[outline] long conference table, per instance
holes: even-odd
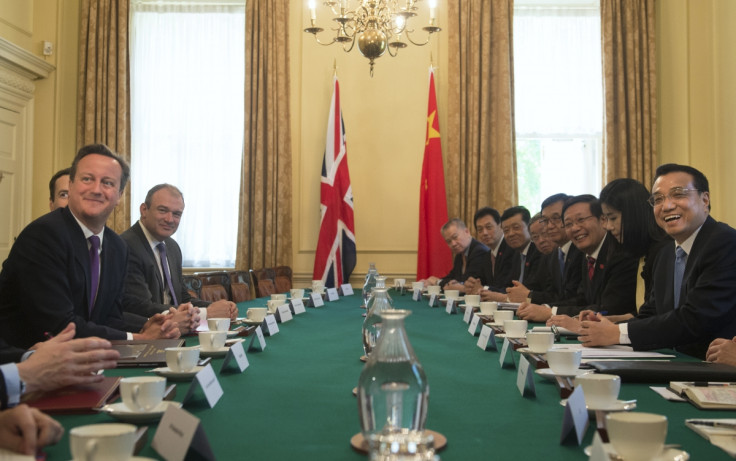
[[[200,420],[217,460],[253,459],[260,460],[358,460],[367,458],[350,448],[349,439],[360,430],[357,401],[352,392],[364,364],[358,359],[362,355],[361,328],[363,321],[359,288],[356,294],[314,308],[279,326],[280,332],[266,339],[266,350],[247,352],[249,367],[242,373],[219,374],[223,358],[211,361],[225,394],[211,410],[201,398],[185,408]],[[476,346],[477,337],[470,336],[461,315],[448,315],[443,308],[429,308],[426,301],[413,302],[410,295],[400,296],[391,290],[395,307],[413,311],[406,321],[408,335],[417,356],[424,367],[430,388],[427,428],[445,435],[449,443],[439,454],[443,460],[510,459],[517,456],[530,460],[585,460],[583,448],[591,443],[595,425],[593,416],[582,445],[559,443],[564,410],[556,384],[535,374],[536,397],[522,397],[516,386],[516,369],[500,367],[499,352],[482,350]],[[730,459],[725,453],[686,427],[683,420],[694,417],[731,417],[733,413],[725,411],[702,411],[689,404],[666,401],[644,384],[623,383],[620,399],[638,399],[636,411],[666,414],[669,420],[667,443],[677,443],[696,460]],[[70,460],[68,431],[80,425],[115,421],[106,414],[56,416],[67,430],[60,443],[46,449],[49,460]],[[160,458],[150,444],[156,429],[156,423],[149,428],[148,442],[138,456]],[[143,374],[145,369],[106,370],[108,376],[131,376]],[[264,298],[238,304],[243,317],[248,307],[265,307]],[[178,382],[177,400],[182,401],[190,382]],[[198,344],[197,337],[189,337],[186,345]]]

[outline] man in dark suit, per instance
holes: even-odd
[[[511,282],[511,269],[513,262],[514,251],[505,240],[501,226],[501,218],[498,211],[490,207],[484,207],[475,212],[474,221],[478,240],[490,249],[489,258],[485,265],[483,275],[478,279],[471,277],[465,282],[466,292],[474,292],[479,293],[483,286],[509,286]]]
[[[570,198],[567,194],[562,193],[551,196],[543,200],[540,223],[544,227],[547,237],[555,243],[557,247],[546,261],[548,278],[546,285],[537,289],[531,290],[525,287],[513,287],[508,290],[511,301],[522,302],[529,298],[533,304],[550,304],[575,297],[582,279],[582,264],[583,254],[569,239],[563,225],[562,212],[564,202]]]
[[[434,276],[428,278],[425,282],[431,285],[439,284],[444,289],[456,289],[464,291],[464,282],[470,277],[480,278],[484,265],[488,258],[489,251],[487,247],[473,238],[464,222],[458,218],[454,218],[443,225],[441,230],[443,237],[455,256],[452,270],[441,279]]]
[[[657,224],[676,241],[673,246],[666,246],[661,249],[654,263],[652,286],[638,316],[626,323],[614,324],[599,316],[583,319],[581,338],[585,345],[630,344],[637,350],[671,347],[699,358],[705,358],[708,343],[717,338],[731,338],[736,336],[736,230],[725,224],[715,221],[710,215],[709,185],[707,179],[700,171],[688,166],[666,163],[657,168],[650,201]]]
[[[50,212],[61,207],[66,207],[68,202],[70,168],[67,168],[60,170],[53,175],[49,183],[50,199],[49,204]]]
[[[127,247],[119,236],[104,224],[119,200],[129,175],[129,168],[122,158],[114,154],[105,145],[93,145],[81,148],[72,164],[68,207],[58,209],[35,220],[21,232],[14,244],[0,274],[0,336],[13,346],[27,348],[60,332],[71,322],[75,323],[77,335],[81,337],[97,336],[109,339],[150,339],[162,337],[178,337],[179,330],[160,316],[150,319],[140,333],[126,333],[121,306],[123,285],[127,260]]]
[[[222,300],[211,303],[190,297],[183,280],[181,250],[176,241],[171,237],[177,230],[185,207],[183,195],[179,189],[169,184],[159,184],[148,191],[144,203],[140,205],[141,220],[120,235],[127,243],[130,250],[125,287],[124,310],[148,317],[160,313],[170,311],[174,321],[184,333],[194,330],[198,326],[200,317],[223,317],[235,319],[237,315],[237,307],[230,301]],[[194,309],[194,305],[203,309]]]
[[[562,214],[565,229],[571,241],[585,256],[581,266],[583,274],[576,295],[571,298],[557,302],[555,307],[531,303],[522,303],[517,312],[519,318],[537,322],[545,322],[554,314],[576,315],[585,308],[595,311],[604,311],[612,315],[620,315],[628,313],[636,313],[636,282],[638,261],[623,250],[618,242],[606,232],[600,203],[597,198],[591,195],[581,195],[568,199],[565,203]]]

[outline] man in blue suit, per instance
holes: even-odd
[[[733,338],[736,334],[736,230],[725,224],[715,221],[710,215],[710,198],[707,178],[697,169],[685,165],[667,164],[657,168],[650,201],[657,222],[674,240],[674,245],[662,247],[654,263],[652,285],[638,316],[626,323],[614,324],[598,315],[582,322],[583,331],[580,338],[587,347],[620,343],[630,344],[636,349],[673,348],[699,358],[705,358],[708,343],[716,338]]]

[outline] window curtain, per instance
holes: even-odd
[[[604,176],[607,181],[620,177],[629,177],[650,185],[657,162],[656,149],[657,115],[656,108],[655,4],[655,0],[601,0],[601,18],[604,82],[605,125],[604,142]]]
[[[130,113],[129,90],[128,33],[128,0],[81,0],[80,7],[79,58],[76,143],[78,148],[92,143],[103,143],[130,162]],[[128,229],[130,221],[130,187],[128,185],[118,205],[108,220],[108,226],[118,233]]]
[[[500,210],[517,204],[517,186],[514,120],[513,42],[513,0],[459,0],[448,2],[449,78],[448,130],[447,141],[446,178],[449,216],[459,216],[472,226],[472,218],[476,210],[483,206],[492,206]]]
[[[241,180],[236,268],[241,270],[291,264],[292,254],[292,226],[291,222],[292,184],[291,146],[289,112],[289,0],[247,0],[246,5],[245,72],[245,121],[243,158]]]
[[[242,160],[244,107],[243,103],[245,5],[198,1],[170,2],[131,0],[132,20],[130,31],[131,60],[132,164],[132,186],[133,222],[139,218],[138,208],[144,201],[147,191],[156,184],[170,183],[182,190],[186,206],[180,225],[174,237],[182,248],[184,267],[235,267],[237,237],[240,166]]]

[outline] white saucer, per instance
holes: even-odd
[[[248,318],[244,319],[243,318],[243,323],[247,324],[248,325],[260,325],[264,322],[251,319],[246,319]]]
[[[227,336],[229,337],[236,336],[241,332],[236,330],[235,330],[231,330],[227,332]]]
[[[591,373],[594,371],[592,370],[583,370],[579,369],[572,375],[558,375],[554,372],[553,372],[551,368],[544,368],[540,369],[536,369],[534,372],[545,378],[554,381],[557,376],[564,377],[575,377]]]
[[[614,404],[606,408],[592,408],[586,405],[586,407],[590,412],[599,411],[629,411],[634,409],[638,406],[635,401],[631,401],[617,400]],[[567,402],[567,399],[562,399],[559,403],[563,406],[565,406]]]
[[[200,356],[205,357],[221,357],[227,354],[228,350],[229,352],[229,347],[226,347],[226,346],[221,348],[212,350],[208,350],[200,349]]]
[[[502,327],[504,326],[503,323],[493,322],[489,323],[486,325],[493,327]]]
[[[133,456],[127,459],[129,459],[129,461],[157,461],[153,458],[143,457],[135,456]],[[70,460],[73,461],[75,460]]]
[[[515,350],[518,352],[532,354],[543,355],[541,356],[546,355],[546,352],[541,352],[531,351],[528,347],[525,347],[521,348]]]
[[[652,461],[687,461],[691,458],[688,452],[672,447],[668,448],[666,447],[660,455]],[[613,447],[610,443],[602,443],[605,453],[611,455],[618,456]],[[592,444],[584,448],[584,454],[590,456],[592,449]]]
[[[523,339],[526,337],[524,336],[507,336],[507,334],[505,333],[499,333],[494,335],[496,336],[494,337],[503,339],[508,337],[508,339]]]
[[[203,366],[196,366],[190,370],[186,371],[174,371],[167,367],[163,367],[157,368],[150,370],[160,376],[172,379],[183,379],[192,378],[200,371],[206,367]]]
[[[147,412],[141,412],[130,410],[124,403],[120,402],[106,405],[101,408],[100,411],[108,414],[118,420],[135,424],[142,424],[159,420],[170,405],[179,408],[183,405],[179,402],[171,401],[162,401],[157,407]]]

